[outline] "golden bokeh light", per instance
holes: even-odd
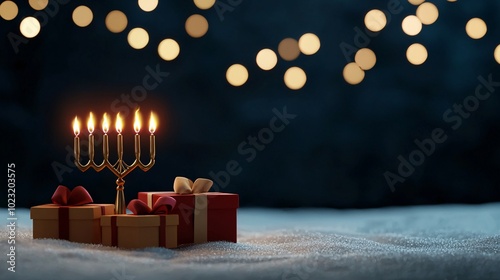
[[[256,62],[259,67],[263,70],[270,70],[274,68],[276,66],[277,62],[277,56],[275,52],[273,50],[269,49],[261,49],[263,50],[259,51],[256,57]]]
[[[312,55],[316,53],[320,48],[321,42],[320,44],[320,40],[317,35],[316,35],[312,33],[306,33],[299,38],[298,45],[301,52],[306,55]]]
[[[500,45],[499,45],[495,48],[494,53],[494,57],[496,61],[496,62],[500,64]]]
[[[126,15],[122,12],[118,10],[114,10],[110,12],[109,12],[105,19],[105,24],[108,30],[111,32],[115,33],[119,33],[123,31],[127,27],[128,21]]]
[[[366,48],[361,48],[363,49],[358,50],[355,55],[355,61],[362,70],[369,70],[373,68],[375,66],[376,62],[376,56],[374,52],[370,49]]]
[[[346,65],[343,70],[343,76],[346,82],[352,85],[356,85],[362,82],[365,76],[365,74],[364,70],[360,68],[360,67],[357,63],[353,62],[351,62]]]
[[[194,0],[194,4],[200,9],[205,10],[210,9],[215,4],[216,0]]]
[[[422,4],[418,7],[416,11],[416,15],[420,20],[422,24],[429,25],[435,23],[439,16],[439,11],[437,7],[433,4],[429,2],[427,2]]]
[[[414,65],[420,65],[424,63],[427,59],[428,57],[428,53],[425,47],[422,45],[418,43],[413,43],[415,44],[410,45],[407,50],[406,55],[409,62]]]
[[[278,52],[280,56],[283,60],[289,61],[293,61],[294,60],[300,55],[300,51],[297,40],[296,40],[292,38],[285,38],[279,43],[278,48]]]
[[[410,36],[414,36],[418,34],[419,34],[422,29],[422,23],[418,17],[414,15],[410,15],[406,17],[405,17],[403,21],[402,22],[402,28],[404,32],[405,33]]]
[[[130,46],[135,49],[141,49],[145,47],[148,44],[149,40],[149,36],[146,30],[142,28],[133,28],[128,34],[127,39]]]
[[[302,88],[305,84],[307,80],[307,77],[305,71],[298,67],[291,67],[286,71],[284,75],[284,79],[285,85],[289,88],[293,90],[298,90]]]
[[[35,10],[42,10],[46,8],[48,4],[49,1],[47,0],[29,0],[29,5]]]
[[[158,0],[138,0],[138,4],[141,9],[146,12],[150,12],[154,10],[157,6],[158,4]]]
[[[170,61],[176,59],[180,52],[180,47],[178,43],[174,40],[169,38],[161,41],[158,47],[158,53],[161,58],[167,61]]]
[[[446,0],[449,2],[456,2],[458,0]]]
[[[239,64],[234,64],[230,66],[226,72],[226,78],[229,83],[234,86],[240,86],[247,82],[249,76],[248,71],[243,65]]]
[[[201,15],[197,14],[193,14],[186,20],[185,25],[186,32],[192,37],[195,38],[199,38],[203,36],[207,33],[209,27],[207,19]]]
[[[485,35],[487,31],[487,26],[485,22],[482,19],[478,18],[472,18],[467,22],[466,27],[466,32],[470,38],[475,39],[480,39],[485,36]]]
[[[0,4],[0,15],[3,19],[7,20],[11,20],[15,18],[18,14],[19,10],[17,4],[12,1],[5,1]]]
[[[80,27],[85,27],[89,25],[92,22],[93,18],[93,14],[90,8],[86,7],[88,6],[79,6],[73,11],[72,18],[75,24]]]
[[[32,38],[38,35],[40,31],[41,27],[41,26],[39,22],[36,18],[32,17],[26,17],[21,21],[20,26],[20,31],[24,36],[28,38]]]
[[[364,22],[367,29],[373,32],[378,32],[382,30],[386,25],[387,23],[387,19],[385,13],[377,9],[372,9],[374,10],[371,10],[365,15]]]
[[[409,3],[413,5],[417,6],[423,3],[424,2],[426,1],[424,0],[408,0]]]

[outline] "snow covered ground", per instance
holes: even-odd
[[[80,244],[58,240],[32,240],[31,222],[28,209],[17,209],[18,224],[16,242],[16,273],[11,273],[5,260],[1,266],[0,279],[86,279],[125,280],[160,279],[385,279],[500,279],[500,203],[473,206],[456,205],[407,207],[361,210],[306,209],[294,210],[256,209],[239,209],[238,214],[239,244],[219,242],[185,247],[173,250],[158,248],[135,250],[124,250],[97,245]],[[6,261],[10,246],[7,242],[8,229],[5,225],[1,230],[0,253]],[[0,209],[0,216],[7,225],[7,209]]]

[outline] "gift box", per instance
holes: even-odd
[[[178,244],[203,243],[213,241],[224,241],[237,242],[237,209],[239,205],[239,198],[237,194],[215,192],[193,193],[159,192],[139,192],[138,198],[149,206],[154,205],[155,202],[162,197],[173,197],[177,202],[175,206],[170,213],[179,215],[179,224],[177,230]],[[174,182],[174,190],[177,185]]]
[[[53,204],[35,206],[30,209],[30,216],[33,221],[33,238],[44,238],[63,239],[75,242],[86,243],[93,243],[97,244],[101,243],[101,234],[100,219],[102,215],[114,214],[114,204],[94,204],[91,196],[84,187],[78,186],[71,190],[65,186],[60,185],[56,189],[52,197]]]
[[[102,244],[108,246],[113,246],[130,249],[135,248],[158,247],[174,248],[177,247],[177,227],[179,223],[179,219],[178,215],[172,215],[106,215],[101,217],[102,237]]]
[[[137,199],[132,200],[127,207],[134,215],[107,215],[101,217],[102,237],[102,245],[113,246],[124,248],[135,248],[158,247],[174,248],[177,247],[177,227],[179,223],[179,219],[178,215],[167,215],[176,204],[176,200],[169,197],[164,197],[156,201],[154,205],[150,207],[143,202]]]
[[[33,221],[33,238],[44,238],[63,239],[75,242],[101,244],[101,231],[100,220],[102,215],[107,215],[114,214],[114,204],[89,204],[81,206],[63,206],[55,204],[38,205],[30,208],[30,216]]]

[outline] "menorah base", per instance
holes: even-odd
[[[124,192],[124,188],[123,186],[125,182],[122,178],[118,178],[116,182],[117,184],[117,189],[116,187],[117,192],[115,202],[115,214],[126,214],[126,209]]]

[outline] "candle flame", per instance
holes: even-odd
[[[116,127],[116,131],[120,134],[121,134],[123,127],[123,122],[121,118],[119,113],[118,112],[115,125]]]
[[[109,130],[109,119],[107,113],[104,113],[103,118],[102,127],[102,131],[103,129],[104,134],[107,134]]]
[[[73,122],[73,130],[76,137],[80,134],[80,124],[78,119],[75,115],[75,118]]]
[[[91,111],[89,117],[87,124],[87,127],[90,135],[91,134],[94,132],[95,125],[94,122],[93,114]]]
[[[139,110],[138,108],[135,112],[134,131],[135,129],[136,134],[138,134],[141,128],[141,122],[140,117]]]
[[[157,126],[157,122],[155,114],[152,111],[151,114],[149,122],[149,130],[151,134],[155,134],[154,133],[156,130]]]

